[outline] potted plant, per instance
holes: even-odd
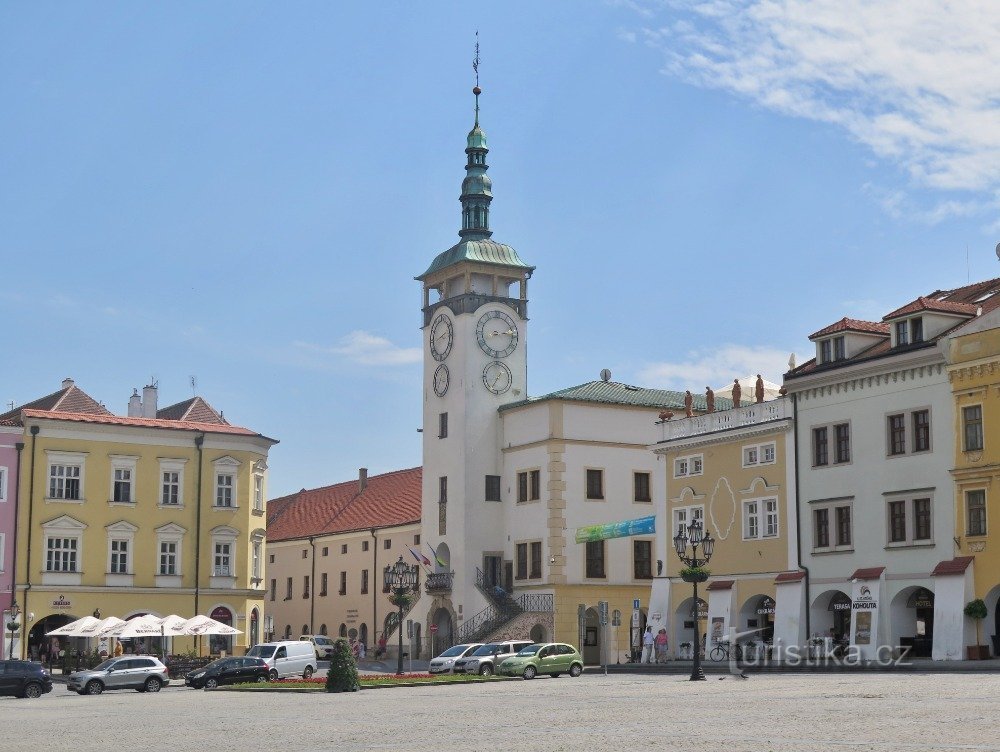
[[[983,660],[989,658],[989,646],[981,644],[981,622],[987,615],[987,609],[983,599],[976,599],[967,603],[964,609],[964,614],[975,621],[976,627],[976,640],[977,644],[973,646],[967,646],[967,660]]]
[[[691,659],[691,652],[692,642],[683,642],[679,644],[680,653],[680,657],[684,659]]]
[[[689,566],[681,569],[679,573],[683,581],[690,583],[699,582],[699,583],[707,581],[707,580],[710,575],[710,571],[703,567],[697,567]]]
[[[338,638],[335,643],[334,652],[331,657],[326,682],[326,691],[333,693],[358,691],[360,687],[355,659],[350,646],[345,638]]]

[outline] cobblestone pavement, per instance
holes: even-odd
[[[349,695],[207,692],[172,687],[154,695],[113,691],[97,697],[79,696],[59,685],[38,701],[0,698],[0,738],[23,750],[136,750],[151,748],[182,752],[240,745],[253,749],[312,750],[484,750],[661,750],[810,752],[836,750],[1000,750],[1000,675],[862,673],[855,675],[765,675],[692,683],[679,676],[590,676],[475,685],[371,690]]]

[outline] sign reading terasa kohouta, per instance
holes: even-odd
[[[649,534],[655,534],[655,516],[648,516],[642,518],[598,525],[594,525],[577,528],[575,538],[576,543],[591,542],[615,538]]]

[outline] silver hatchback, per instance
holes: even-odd
[[[93,669],[72,673],[68,678],[67,686],[69,690],[84,694],[99,695],[105,690],[126,689],[134,689],[141,692],[158,692],[162,686],[169,685],[168,669],[157,658],[149,656],[124,656],[106,660]]]

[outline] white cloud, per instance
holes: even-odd
[[[302,342],[295,342],[294,346],[299,349],[315,353],[330,354],[356,364],[370,366],[393,365],[403,365],[420,362],[422,355],[420,348],[401,348],[385,338],[362,330],[356,330],[343,337],[337,346],[324,346]]]
[[[996,0],[887,0],[875,3],[865,0],[712,0],[696,3],[672,1],[665,3],[671,18],[662,27],[643,29],[645,42],[664,51],[666,72],[698,85],[725,90],[745,97],[782,114],[830,123],[842,128],[880,157],[906,169],[916,184],[946,190],[992,191],[1000,186],[1000,12]],[[937,207],[939,216],[966,216],[974,211],[971,203],[960,205]]]
[[[640,382],[657,388],[703,390],[706,386],[717,387],[730,383],[735,378],[742,378],[760,373],[766,380],[781,384],[782,374],[787,371],[790,352],[767,346],[752,346],[725,344],[715,349],[701,349],[689,352],[683,360],[670,362],[659,362],[647,364],[637,374]],[[805,359],[797,354],[796,361],[800,365]]]

